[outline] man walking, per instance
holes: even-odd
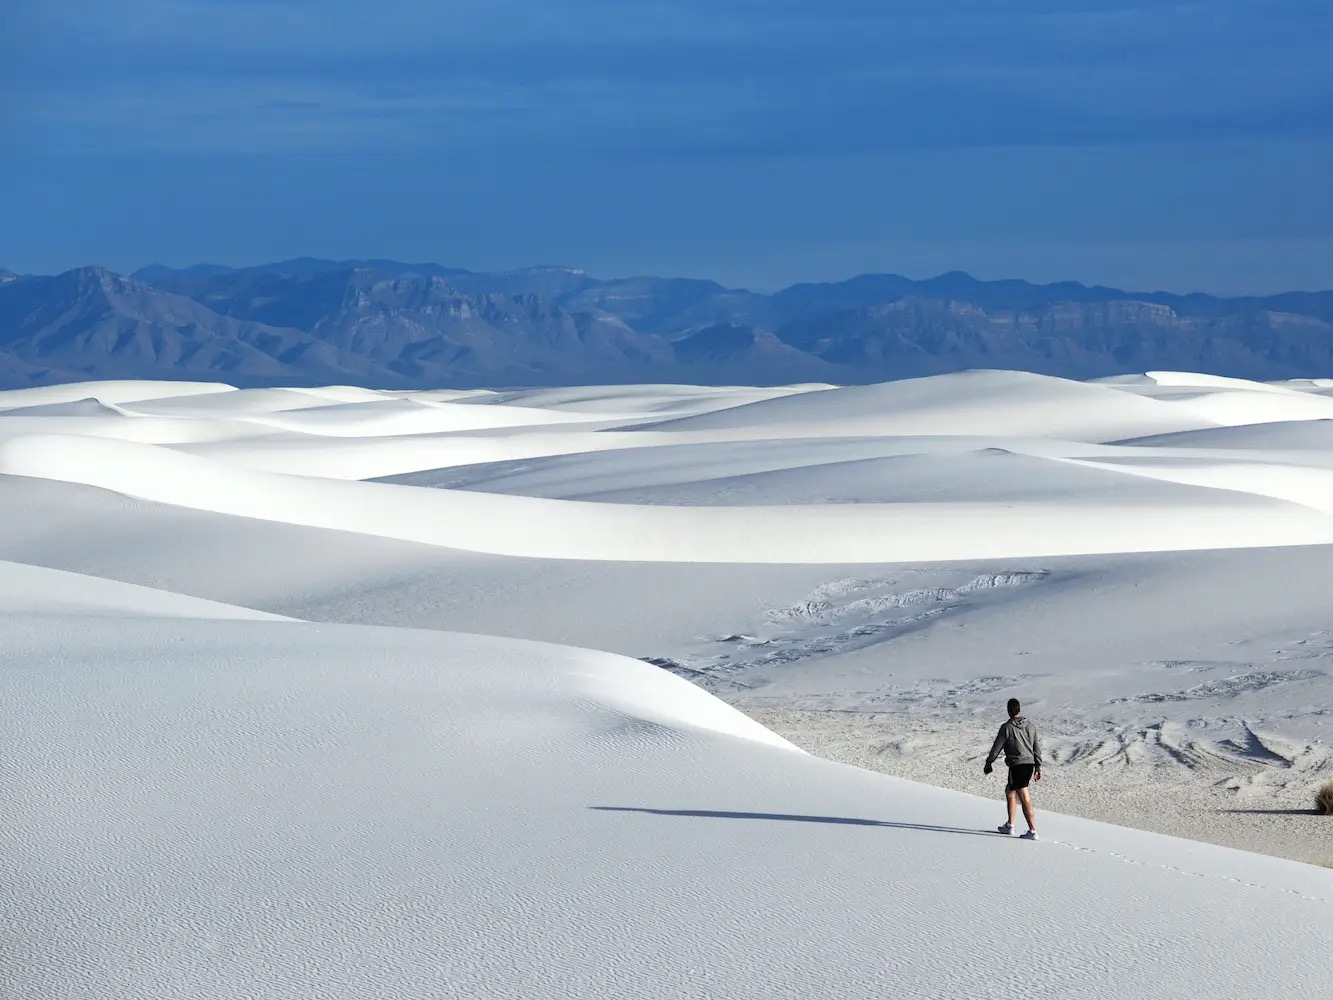
[[[1040,739],[1034,724],[1022,715],[1020,702],[1012,697],[1007,704],[1009,719],[1000,727],[982,772],[989,775],[995,760],[1003,750],[1009,773],[1006,791],[1008,821],[997,830],[1007,836],[1013,834],[1016,802],[1021,803],[1023,814],[1029,829],[1020,839],[1036,840],[1035,818],[1029,785],[1031,780],[1041,780],[1042,756]]]

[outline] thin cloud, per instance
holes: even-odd
[[[1329,124],[1320,98],[1333,94],[1333,65],[1324,52],[1326,34],[1299,28],[1328,21],[1328,13],[1294,4],[1140,4],[1092,0],[995,4],[971,0],[891,3],[837,0],[824,4],[730,0],[654,3],[595,0],[384,0],[136,0],[131,10],[90,0],[58,0],[25,22],[33,41],[18,115],[46,137],[70,127],[119,132],[118,145],[140,140],[150,146],[256,142],[359,141],[368,126],[379,141],[422,144],[447,114],[450,141],[506,146],[530,139],[643,150],[790,149],[808,138],[819,151],[949,144],[1145,142],[1175,133],[1207,136],[1325,134]],[[272,112],[286,101],[290,134],[275,134]],[[127,122],[126,104],[157,109],[157,118]],[[470,138],[452,123],[470,112]],[[506,127],[538,130],[538,135],[502,135]]]

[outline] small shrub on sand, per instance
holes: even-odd
[[[1328,780],[1316,791],[1315,806],[1316,812],[1321,815],[1333,815],[1333,780]]]

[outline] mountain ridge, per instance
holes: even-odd
[[[544,266],[494,273],[378,259],[296,259],[244,268],[205,264],[176,269],[154,264],[127,276],[96,265],[45,276],[0,271],[0,384],[10,387],[86,378],[211,377],[250,385],[343,382],[392,388],[648,381],[722,382],[881,381],[973,367],[1016,368],[1081,379],[1168,367],[1267,380],[1333,374],[1333,290],[1226,298],[1199,294],[1139,293],[1072,282],[983,281],[958,270],[919,281],[892,274],[862,274],[841,282],[803,283],[766,295],[697,278],[596,278],[576,268]]]
[[[617,286],[648,282],[673,285],[707,286],[720,293],[793,301],[812,294],[859,291],[862,299],[879,301],[911,294],[983,302],[997,306],[1008,299],[1011,308],[1028,308],[1033,302],[1125,299],[1170,304],[1179,311],[1192,312],[1221,307],[1275,308],[1285,311],[1331,310],[1320,317],[1333,322],[1333,289],[1291,290],[1265,295],[1218,295],[1200,292],[1172,292],[1164,290],[1132,289],[1068,280],[1042,283],[1019,278],[980,279],[960,269],[917,280],[893,272],[865,272],[839,280],[798,282],[766,294],[697,277],[636,274],[599,280],[580,268],[557,265],[539,265],[489,272],[426,263],[410,264],[379,258],[332,259],[304,257],[271,263],[238,267],[202,263],[179,269],[155,263],[128,275],[151,284],[173,276],[237,274],[247,272],[296,275],[355,269],[378,270],[399,275],[416,273],[458,278],[470,289],[503,280],[518,281],[525,277],[557,274],[583,280],[593,286]]]

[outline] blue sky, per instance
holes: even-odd
[[[92,262],[128,270],[152,261],[250,263],[298,255],[399,257],[483,269],[561,262],[601,274],[692,274],[762,289],[876,270],[923,276],[959,267],[985,277],[1072,278],[1138,287],[1247,292],[1333,284],[1333,5],[1313,0],[1219,0],[1197,4],[1100,0],[44,0],[10,0],[0,22],[0,207],[0,267],[45,272]]]

